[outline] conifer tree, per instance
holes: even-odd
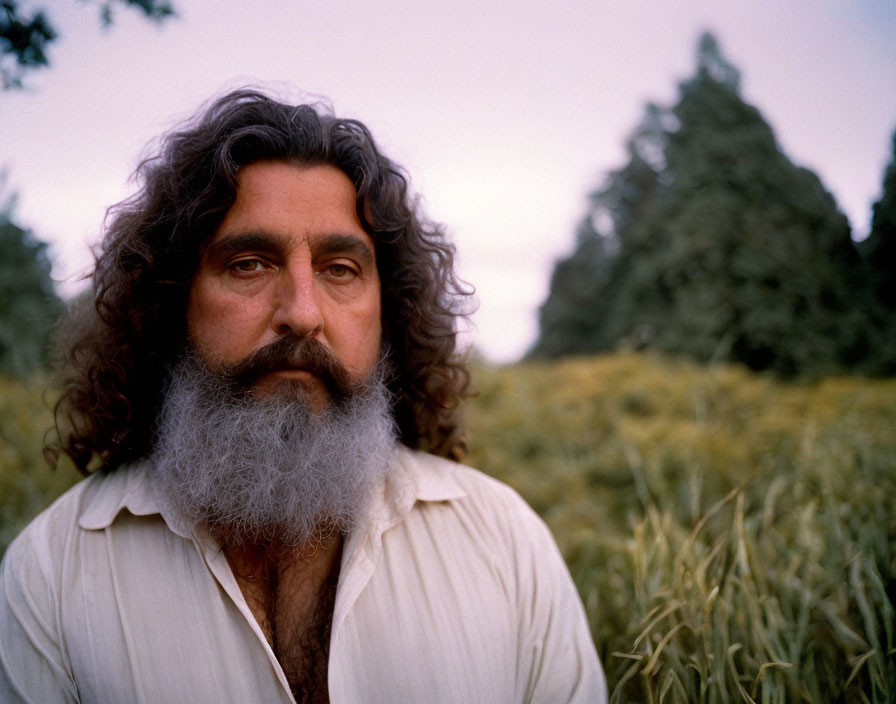
[[[891,148],[891,159],[885,171],[881,198],[873,205],[871,229],[865,244],[863,252],[872,270],[876,294],[881,304],[896,310],[896,131],[893,132]]]
[[[12,204],[0,209],[0,251],[4,252],[0,265],[0,373],[22,376],[42,365],[47,359],[50,332],[63,307],[55,292],[50,274],[50,264],[45,243],[37,241],[30,232],[17,225],[12,218]]]
[[[630,144],[628,165],[610,175],[604,188],[592,196],[592,218],[609,209],[613,229],[602,238],[611,245],[601,280],[594,282],[592,309],[601,313],[591,324],[601,331],[581,338],[579,347],[566,346],[565,354],[594,352],[627,342],[708,361],[726,359],[785,374],[835,372],[861,358],[867,347],[867,320],[856,300],[859,260],[846,220],[815,174],[791,163],[778,146],[771,128],[757,111],[739,97],[739,71],[723,57],[713,36],[705,33],[699,42],[696,75],[679,86],[679,101],[668,111],[651,106]],[[561,320],[554,286],[540,316]],[[545,354],[552,347],[544,338],[552,332],[544,324],[533,354]],[[614,210],[620,192],[628,198],[622,211]],[[652,173],[650,189],[634,176]],[[565,266],[580,256],[583,238]]]
[[[529,355],[537,357],[553,357],[609,350],[619,340],[629,316],[618,294],[623,282],[619,277],[628,271],[641,248],[630,236],[634,226],[653,206],[659,188],[657,162],[661,158],[665,137],[661,124],[662,110],[653,104],[647,106],[645,117],[626,145],[628,161],[622,168],[609,174],[601,188],[589,194],[590,210],[579,225],[574,252],[556,264],[548,296],[539,313],[540,336]]]
[[[862,244],[862,253],[866,263],[879,335],[875,347],[875,359],[870,371],[891,375],[896,373],[896,131],[893,132],[891,147],[891,159],[885,171],[881,198],[873,205],[871,229],[868,237]]]

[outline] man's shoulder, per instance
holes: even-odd
[[[467,497],[476,498],[492,502],[505,503],[515,508],[528,507],[517,491],[505,483],[471,466],[417,450],[405,450],[405,461],[413,467],[420,483],[419,491],[423,494],[433,493],[433,487],[457,498]]]
[[[53,503],[38,514],[19,534],[10,546],[11,551],[17,543],[25,542],[32,544],[45,541],[60,531],[66,531],[76,526],[84,506],[85,500],[92,493],[90,487],[103,479],[99,475],[93,474],[81,480],[56,499]]]
[[[51,595],[58,591],[57,586],[60,582],[61,556],[65,555],[73,534],[77,531],[78,520],[84,500],[96,478],[88,477],[72,487],[34,518],[6,548],[0,568],[0,609],[4,599],[20,603],[28,594]]]
[[[411,463],[418,478],[417,510],[448,513],[457,518],[476,522],[479,529],[494,533],[497,538],[504,541],[511,535],[514,542],[520,541],[540,543],[553,540],[545,523],[516,490],[505,483],[471,466],[418,451],[408,451],[405,461]]]
[[[99,501],[112,499],[125,493],[131,468],[123,467],[110,472],[96,472],[86,477],[70,488],[36,516],[18,535],[9,546],[4,556],[4,563],[32,562],[59,555],[74,538],[82,527],[83,519]]]

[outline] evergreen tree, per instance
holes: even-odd
[[[867,347],[867,321],[855,297],[860,262],[846,220],[815,174],[793,165],[779,149],[772,131],[756,109],[740,99],[738,70],[723,57],[714,38],[707,33],[700,39],[696,75],[679,86],[679,102],[667,112],[652,106],[632,141],[628,165],[610,175],[605,188],[592,197],[593,216],[609,204],[614,232],[606,239],[617,244],[601,280],[594,283],[592,310],[601,310],[600,331],[564,353],[588,353],[629,342],[708,361],[726,359],[785,374],[834,372],[862,357]],[[542,318],[563,302],[550,296],[541,310]],[[624,193],[633,201],[614,211],[617,193]],[[543,354],[551,347],[541,338],[532,353]],[[542,338],[551,331],[542,323]]]
[[[893,132],[891,148],[891,159],[885,171],[881,198],[873,205],[871,229],[868,237],[862,244],[862,253],[867,266],[879,336],[876,346],[876,355],[871,371],[891,375],[896,374],[896,131]]]
[[[62,308],[62,304],[54,292],[46,244],[36,240],[30,232],[18,226],[12,219],[12,205],[7,205],[0,213],[0,251],[4,252],[0,265],[0,372],[20,376],[31,371],[46,362],[50,332]]]
[[[552,276],[549,295],[540,312],[540,335],[531,355],[549,358],[562,356],[585,349],[600,350],[606,347],[601,323],[607,312],[608,306],[603,294],[608,287],[607,277],[612,273],[612,259],[607,250],[607,242],[594,229],[590,220],[586,219],[579,226],[576,249],[573,255],[556,263]]]
[[[876,295],[881,304],[892,310],[896,308],[896,131],[893,132],[891,148],[891,160],[885,171],[881,198],[873,205],[871,229],[868,237],[864,242],[863,253],[872,271],[872,276]]]
[[[653,205],[659,188],[657,160],[662,158],[665,134],[661,127],[661,109],[649,104],[644,119],[626,145],[628,161],[622,168],[609,174],[602,187],[589,195],[590,211],[579,225],[574,253],[557,263],[552,278],[549,295],[539,314],[540,336],[530,354],[536,357],[551,357],[608,350],[620,339],[628,317],[618,296],[622,282],[619,276],[629,270],[639,248],[629,237],[633,224],[643,218]]]

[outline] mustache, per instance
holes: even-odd
[[[354,381],[348,371],[328,348],[313,338],[301,337],[293,333],[288,333],[273,342],[255,351],[242,360],[223,366],[219,373],[238,391],[248,391],[261,376],[273,372],[286,369],[300,369],[311,373],[321,380],[333,400],[338,401],[343,400],[366,388],[366,383]]]

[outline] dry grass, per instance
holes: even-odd
[[[45,437],[52,424],[52,415],[44,381],[38,377],[24,384],[0,376],[0,557],[11,541],[28,521],[60,494],[76,482],[79,476],[72,466],[61,462],[59,471],[51,471],[44,461],[42,453]]]
[[[478,373],[480,396],[471,411],[471,462],[516,487],[551,524],[583,597],[615,702],[896,702],[896,643],[893,605],[896,595],[896,382],[846,378],[805,385],[785,384],[732,367],[707,368],[641,355],[623,355],[555,364],[529,364]]]

